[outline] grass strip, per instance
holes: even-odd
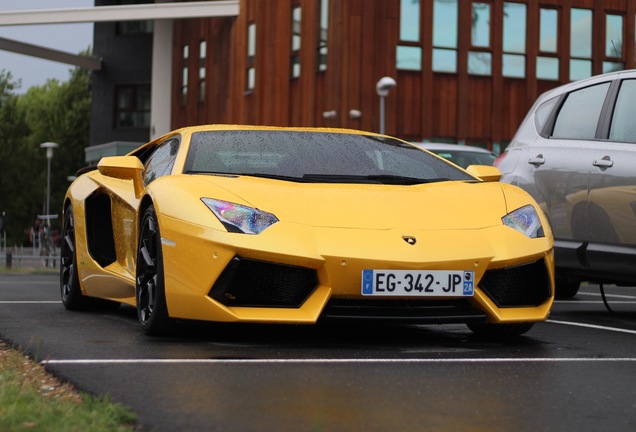
[[[111,402],[107,396],[101,397],[80,393],[72,385],[62,382],[50,374],[39,364],[31,360],[20,352],[10,348],[0,341],[0,432],[29,431],[64,432],[85,431],[98,432],[105,431],[130,432],[135,430],[136,416],[127,408],[120,404]]]

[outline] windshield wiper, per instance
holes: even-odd
[[[302,177],[307,180],[340,183],[361,183],[384,184],[407,185],[411,185],[429,183],[434,182],[447,181],[450,179],[443,178],[424,179],[404,176],[380,174],[376,175],[347,175],[313,174],[306,174]]]
[[[185,174],[198,174],[222,176],[232,177],[241,176],[248,176],[285,181],[315,183],[339,183],[362,184],[378,184],[401,185],[412,185],[436,182],[447,181],[451,179],[445,178],[438,178],[426,179],[403,176],[379,174],[377,175],[357,175],[335,174],[305,174],[301,177],[264,173],[251,173],[253,172],[236,173],[201,171],[190,170],[185,172]]]
[[[241,172],[222,172],[189,170],[184,172],[184,174],[198,174],[218,176],[234,177],[243,176],[248,176],[264,178],[268,178],[280,180],[291,181],[303,181],[303,179],[299,177],[285,176],[274,174],[263,173]]]

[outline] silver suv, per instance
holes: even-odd
[[[512,142],[495,163],[503,173],[502,181],[519,186],[529,192],[541,206],[550,221],[555,241],[556,295],[560,297],[571,297],[576,294],[582,281],[635,285],[636,281],[636,69],[602,75],[564,85],[547,92],[539,97],[520,126]]]

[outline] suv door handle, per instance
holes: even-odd
[[[542,154],[540,154],[535,157],[528,160],[528,163],[533,165],[536,167],[537,167],[545,163],[545,159],[544,159]]]
[[[593,166],[599,167],[602,168],[608,168],[613,166],[613,162],[610,158],[609,156],[604,156],[602,159],[593,161]]]

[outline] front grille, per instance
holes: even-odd
[[[318,281],[315,269],[278,264],[235,257],[228,265],[209,292],[209,296],[227,306],[262,307],[299,307],[317,286]]]
[[[488,270],[482,278],[478,285],[491,299],[497,306],[504,307],[537,306],[546,301],[551,295],[551,291],[549,274],[544,261],[540,260],[533,263],[506,268],[493,270]]]
[[[481,311],[472,307],[467,300],[412,300],[362,299],[331,299],[327,304],[320,318],[324,320],[333,319],[362,320],[370,320],[388,322],[415,323],[462,323],[474,321],[480,322],[485,319],[485,314]]]

